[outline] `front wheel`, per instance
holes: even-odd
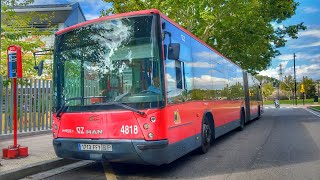
[[[212,131],[209,121],[207,117],[206,116],[203,120],[202,127],[202,132],[201,137],[202,135],[201,144],[201,145],[198,150],[201,154],[203,154],[207,153],[210,148],[211,143],[212,139]]]

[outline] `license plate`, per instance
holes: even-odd
[[[78,144],[79,150],[82,151],[112,151],[112,145],[110,144]]]

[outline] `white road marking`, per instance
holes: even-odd
[[[111,166],[108,162],[102,162],[103,167],[104,169],[104,173],[107,180],[117,180],[117,179],[113,170]]]
[[[35,180],[48,178],[65,172],[85,166],[95,163],[95,161],[91,161],[83,160],[85,161],[81,161],[67,165],[60,167],[47,171],[40,173],[28,176],[22,179],[23,180],[31,180],[29,179]]]
[[[294,108],[296,109],[297,108],[301,108],[303,107],[289,106],[283,106],[278,109],[291,109]],[[276,107],[271,106],[268,106],[264,107],[264,109],[277,109]]]
[[[314,111],[307,108],[305,108],[305,110],[319,117],[320,117],[320,113],[318,113]]]

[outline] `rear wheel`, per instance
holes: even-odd
[[[259,119],[261,115],[261,110],[259,105],[258,108],[258,115],[257,119]]]
[[[201,145],[198,150],[201,154],[203,154],[207,153],[210,148],[211,143],[212,139],[212,132],[213,132],[210,125],[209,119],[206,117],[204,117],[202,124],[202,134]]]
[[[238,129],[240,131],[242,131],[244,129],[245,123],[245,117],[244,112],[245,111],[241,110],[240,121],[240,125]]]

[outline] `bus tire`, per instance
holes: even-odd
[[[240,116],[240,125],[238,129],[240,131],[242,131],[244,129],[245,123],[245,114],[243,108],[240,113],[241,113]]]
[[[212,135],[213,131],[209,121],[209,118],[206,116],[204,116],[204,118],[202,122],[201,142],[201,146],[198,148],[198,152],[202,154],[204,154],[208,152],[210,148],[212,139]]]
[[[261,113],[260,104],[258,107],[258,115],[257,119],[259,119],[261,117]]]

